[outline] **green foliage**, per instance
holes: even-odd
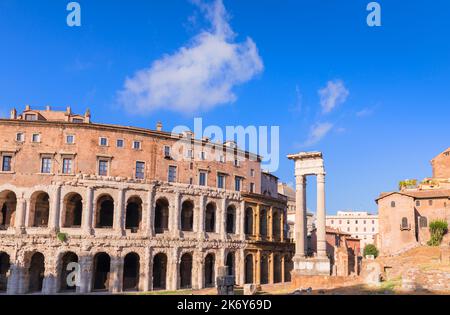
[[[379,252],[375,245],[371,244],[368,244],[364,249],[364,257],[368,256],[372,256],[372,254],[375,258],[378,257],[379,253]]]
[[[415,179],[411,179],[413,180],[408,180],[400,181],[399,184],[399,190],[401,190],[405,188],[412,187],[416,187],[417,185],[417,180]]]
[[[66,242],[68,237],[69,236],[65,233],[58,233],[57,236],[58,240],[62,242]]]
[[[429,246],[439,246],[442,242],[444,236],[448,231],[448,223],[444,220],[436,220],[432,222],[431,222],[429,226],[431,237],[430,241],[428,243]]]

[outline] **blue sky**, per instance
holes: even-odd
[[[407,178],[423,178],[431,175],[430,160],[449,146],[450,52],[450,4],[447,0],[424,1],[378,1],[382,7],[382,28],[369,28],[366,23],[368,0],[291,0],[225,0],[224,5],[230,18],[215,24],[231,28],[235,36],[225,36],[227,42],[245,50],[230,57],[240,62],[225,80],[213,74],[214,84],[227,84],[230,88],[217,97],[194,104],[199,95],[192,94],[192,108],[170,97],[162,100],[140,99],[141,107],[150,110],[138,115],[131,105],[118,100],[127,78],[134,79],[136,71],[152,69],[152,64],[166,56],[178,56],[181,47],[192,48],[193,42],[202,31],[211,31],[210,20],[202,7],[186,0],[144,1],[121,1],[117,0],[79,1],[82,9],[82,27],[69,29],[66,22],[68,0],[0,0],[0,114],[5,115],[11,107],[23,108],[25,104],[42,107],[48,104],[62,108],[69,104],[78,113],[90,107],[94,121],[153,128],[160,119],[167,131],[178,125],[192,125],[194,117],[201,117],[206,125],[280,125],[281,166],[276,173],[283,181],[293,182],[293,164],[284,158],[287,154],[305,150],[319,150],[325,153],[327,173],[327,206],[329,214],[344,209],[376,211],[375,199],[381,191],[396,190],[398,181]],[[331,84],[340,86],[340,101],[333,103],[332,110],[325,112],[319,92]],[[308,207],[315,209],[315,180],[310,180]],[[247,45],[249,40],[257,51],[257,56],[242,56],[252,50]],[[323,133],[311,138],[312,128],[321,126]],[[163,103],[173,99],[173,108]]]

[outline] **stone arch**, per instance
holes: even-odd
[[[235,253],[233,252],[229,252],[226,257],[226,260],[225,265],[228,267],[227,270],[228,275],[233,276],[231,275],[235,275]]]
[[[60,274],[59,285],[59,292],[75,292],[78,286],[70,284],[68,280],[72,281],[77,279],[72,277],[71,278],[70,274],[76,270],[72,268],[68,268],[71,263],[78,263],[79,261],[78,255],[73,252],[66,252],[61,255],[60,263],[61,269],[59,273]]]
[[[273,237],[276,238],[280,238],[281,236],[281,219],[280,215],[278,211],[274,211],[273,213],[272,220],[272,225]]]
[[[193,201],[189,200],[187,200],[182,203],[181,214],[181,230],[189,232],[193,231],[194,213],[194,205]]]
[[[96,228],[112,228],[114,224],[114,206],[115,206],[113,197],[108,194],[104,194],[99,196],[96,203]]]
[[[109,289],[110,276],[111,266],[111,259],[108,254],[104,252],[100,252],[94,256],[93,265],[93,276],[92,291],[108,291]]]
[[[253,214],[254,216],[253,210],[251,207],[247,207],[245,211],[245,234],[248,235],[253,235]]]
[[[230,234],[234,234],[236,231],[236,223],[235,225],[236,219],[236,209],[234,205],[231,205],[227,207],[226,218],[226,232]]]
[[[159,253],[153,257],[153,290],[166,290],[167,286],[167,268],[168,262],[167,255],[164,253]]]
[[[267,219],[268,213],[266,209],[265,208],[261,208],[260,211],[260,235],[264,237],[265,237],[268,235],[267,230],[267,224],[268,220]]]
[[[31,257],[28,270],[28,293],[33,293],[42,292],[43,285],[43,281],[45,276],[45,258],[43,254],[39,252],[35,252]]]
[[[282,281],[282,260],[280,255],[279,254],[275,254],[274,256],[273,277],[273,282],[276,283],[281,283]]]
[[[123,282],[123,291],[139,291],[140,269],[140,257],[136,252],[131,252],[126,255],[124,259]]]
[[[10,267],[10,257],[7,253],[3,252],[0,252],[0,292],[6,292],[7,290],[7,284],[8,280],[7,277]]]
[[[164,197],[157,199],[155,209],[155,216],[154,220],[155,232],[157,234],[161,234],[163,233],[169,229],[169,201]]]
[[[216,232],[216,212],[217,207],[215,203],[213,202],[209,202],[206,207],[205,218],[205,231],[208,232],[212,232],[210,233]]]
[[[125,226],[126,228],[135,232],[140,229],[142,221],[142,207],[143,203],[141,198],[137,196],[134,196],[129,198],[127,202]]]
[[[261,255],[260,268],[260,278],[261,284],[268,284],[269,282],[269,257],[266,255]]]
[[[83,203],[83,199],[81,195],[77,193],[68,193],[63,200],[64,207],[63,208],[63,227],[68,228],[77,228],[81,227],[82,221]]]
[[[17,205],[17,199],[16,195],[13,191],[7,190],[0,193],[0,230],[15,226],[16,209]]]
[[[180,289],[188,289],[192,288],[192,276],[193,258],[191,253],[187,253],[183,254],[180,260],[180,265],[179,269],[180,273]]]
[[[30,207],[29,218],[31,221],[31,227],[48,227],[49,219],[50,204],[49,199],[50,199],[49,194],[43,191],[37,191],[31,195],[30,202]]]
[[[245,258],[245,284],[253,284],[254,282],[254,259],[253,254],[248,254]]]
[[[214,287],[215,281],[214,282],[215,276],[215,255],[211,253],[205,257],[204,267],[204,271],[205,287]]]
[[[290,282],[291,280],[291,273],[293,269],[294,266],[293,265],[292,257],[290,255],[286,255],[284,261],[285,278],[285,282]]]

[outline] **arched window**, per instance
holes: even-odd
[[[169,203],[166,198],[161,198],[156,201],[155,214],[155,224],[154,222],[155,228],[155,233],[157,234],[161,234],[168,230],[169,212]]]
[[[422,216],[421,218],[420,216],[419,223],[420,228],[427,228],[428,226],[428,222],[427,217]]]
[[[33,227],[48,227],[49,215],[49,208],[50,210],[49,201],[49,195],[44,192],[39,192],[34,194],[31,198],[31,203],[30,212],[33,219],[32,224]]]
[[[391,208],[395,208],[396,206],[396,205],[395,201],[392,201],[391,204]]]
[[[65,209],[64,214],[65,216],[63,225],[67,228],[72,228],[81,227],[82,221],[82,212],[83,208],[82,197],[76,193],[67,195],[64,199],[64,205]]]
[[[272,222],[273,228],[273,237],[279,239],[281,236],[281,223],[280,216],[277,210],[273,214]]]
[[[75,292],[76,290],[76,284],[72,283],[72,282],[76,282],[76,278],[70,276],[70,275],[75,269],[68,268],[68,266],[72,263],[78,263],[78,257],[75,253],[71,252],[68,252],[63,255],[61,259],[60,282],[59,288],[60,292]]]
[[[408,219],[405,217],[403,217],[401,223],[401,229],[404,230],[408,230],[409,228]]]
[[[165,290],[166,288],[167,266],[167,257],[164,253],[159,253],[154,257],[153,262],[153,290]]]
[[[93,288],[94,291],[108,291],[109,289],[110,274],[111,264],[111,260],[109,255],[105,253],[99,253],[94,256],[94,265]]]
[[[190,289],[192,286],[192,264],[193,262],[192,255],[188,253],[186,253],[181,257],[180,266],[180,288],[183,289]]]
[[[261,258],[260,267],[260,274],[261,284],[268,284],[269,282],[269,261],[267,256],[265,255],[264,254]]]
[[[194,204],[190,201],[186,201],[182,203],[181,218],[181,227],[182,231],[185,231],[189,232],[193,231],[194,208]]]
[[[215,282],[214,279],[214,272],[215,258],[213,254],[208,254],[205,259],[205,264],[204,268],[205,272],[204,278],[205,276],[205,286],[208,287],[213,287]]]
[[[228,275],[235,275],[235,259],[234,254],[233,252],[229,252],[226,259],[226,263]]]
[[[124,260],[123,279],[123,291],[138,291],[139,289],[140,264],[140,258],[138,254],[134,253],[130,253],[125,256]]]
[[[96,218],[97,217],[96,223],[96,227],[99,228],[112,228],[113,226],[114,212],[114,201],[112,197],[108,195],[103,195],[98,199],[97,204]]]
[[[142,216],[142,202],[141,198],[137,197],[133,197],[128,200],[126,210],[126,229],[128,230],[132,230],[132,232],[137,232],[137,230],[139,230],[141,224]]]
[[[267,213],[265,209],[261,209],[260,212],[260,232],[261,236],[267,236]]]
[[[34,293],[41,292],[43,287],[43,283],[45,272],[45,259],[43,254],[39,252],[35,252],[31,258],[30,265],[28,271],[28,293]]]
[[[11,191],[5,191],[0,194],[0,230],[9,228],[14,226],[16,213],[17,199],[15,193]]]
[[[253,235],[253,209],[250,207],[246,209],[245,214],[245,234],[248,235]]]
[[[227,208],[226,225],[226,232],[230,234],[234,234],[235,232],[235,212],[236,214],[235,208],[234,206],[230,206]]]
[[[210,203],[206,206],[205,221],[205,231],[208,232],[215,232],[216,212],[216,207],[214,203]]]
[[[254,255],[250,254],[246,256],[245,261],[245,284],[250,284],[254,283],[254,275],[253,271],[254,267],[253,256]]]

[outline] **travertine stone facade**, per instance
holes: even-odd
[[[262,251],[273,258],[270,281],[276,282],[288,280],[274,272],[284,270],[292,254],[292,245],[284,241],[284,228],[286,212],[286,200],[277,196],[268,201],[261,193],[260,158],[232,147],[232,160],[222,158],[231,147],[223,145],[208,153],[216,156],[179,160],[172,158],[174,144],[185,135],[172,135],[166,132],[91,123],[89,111],[83,116],[72,114],[69,107],[65,113],[50,110],[38,111],[28,108],[20,115],[11,111],[11,119],[0,121],[0,148],[2,167],[0,171],[0,289],[14,295],[35,292],[50,293],[77,291],[81,293],[104,291],[116,293],[124,291],[175,290],[186,288],[199,289],[215,285],[215,275],[219,267],[228,266],[229,272],[235,275],[237,284],[243,284],[249,280],[258,281],[247,273],[256,275],[258,261],[245,265],[251,251]],[[251,210],[255,221],[262,207],[267,210],[269,226],[267,235],[261,236],[255,230],[247,231],[252,221],[245,216]],[[71,277],[71,263],[78,263],[80,271],[76,286],[68,285],[67,279]],[[208,141],[191,141],[193,152],[201,154]]]

